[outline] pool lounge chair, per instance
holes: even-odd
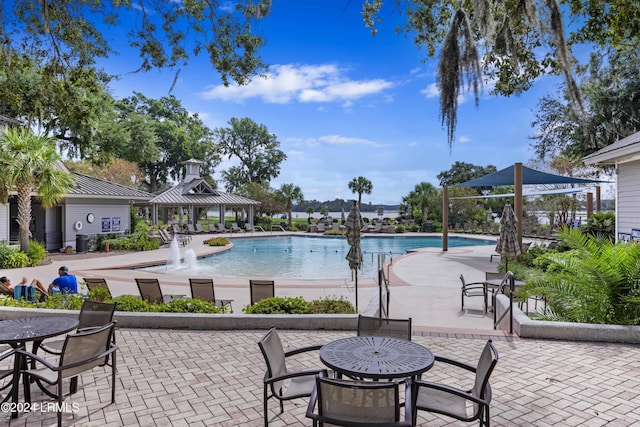
[[[324,223],[318,223],[317,226],[316,231],[322,233],[326,232],[325,231],[325,227]]]
[[[150,303],[161,303],[163,302],[168,303],[176,299],[182,299],[186,298],[186,295],[178,295],[174,294],[170,295],[163,295],[158,279],[152,278],[134,278],[138,287],[142,299]]]
[[[250,304],[253,305],[263,299],[274,297],[275,291],[274,280],[250,280]]]
[[[100,288],[101,289],[105,289],[108,293],[108,297],[111,298],[111,295],[110,290],[106,281],[106,279],[102,278],[83,278],[86,284],[89,291],[92,291]]]
[[[189,278],[192,298],[197,298],[206,301],[213,302],[218,307],[224,309],[227,305],[232,312],[232,308],[231,303],[235,300],[229,299],[216,299],[215,297],[214,284],[212,279],[208,278]]]
[[[244,232],[238,225],[238,224],[234,222],[231,226],[231,233],[236,232]]]

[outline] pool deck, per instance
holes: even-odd
[[[640,346],[630,344],[521,339],[516,336],[492,335],[485,318],[476,312],[460,313],[458,275],[462,273],[471,280],[480,280],[485,270],[496,265],[488,262],[493,247],[472,247],[441,252],[434,248],[394,260],[391,314],[397,317],[412,316],[416,325],[413,341],[425,346],[438,355],[452,358],[474,365],[487,338],[492,338],[499,353],[499,361],[491,378],[492,393],[491,420],[493,426],[640,426]],[[117,334],[119,348],[116,404],[110,404],[109,370],[98,368],[80,377],[78,393],[68,398],[69,407],[76,403],[77,413],[63,413],[63,426],[237,426],[262,427],[262,382],[265,366],[256,343],[265,331],[260,330],[208,331],[119,328]],[[158,251],[120,255],[81,254],[64,257],[48,266],[2,272],[15,280],[23,274],[30,278],[55,277],[59,265],[66,265],[80,277],[91,274],[107,277],[114,293],[136,293],[133,279],[139,273],[112,267],[167,259],[168,249]],[[277,402],[270,400],[268,418],[272,427],[312,425],[305,415],[307,399],[298,399],[284,403],[284,414],[279,414]],[[285,351],[353,335],[351,331],[308,331],[280,331]],[[276,278],[276,295],[308,295],[339,292],[354,296],[340,284],[317,281],[302,284],[304,292],[294,283],[285,283]],[[0,412],[0,424],[12,426],[55,426],[56,413],[45,406],[34,406],[36,410],[11,421],[6,411]],[[220,298],[235,298],[237,312],[248,299],[248,282],[216,279],[216,288]],[[448,372],[441,364],[436,364],[422,378],[466,389],[470,388],[472,377]],[[420,412],[417,426],[467,426],[449,418]],[[320,367],[316,352],[300,356],[290,367],[294,370]],[[183,276],[161,281],[164,290],[188,290]],[[38,404],[52,401],[34,387],[31,396]],[[200,254],[210,250],[199,243],[203,237],[197,235],[190,244]],[[363,284],[361,294],[374,295],[373,284]],[[467,329],[470,318],[474,329]]]
[[[439,248],[427,248],[402,256],[394,257],[390,277],[390,317],[403,318],[411,317],[416,330],[433,330],[453,328],[459,330],[474,329],[493,330],[491,316],[484,314],[481,298],[466,298],[464,313],[460,309],[460,273],[469,282],[484,280],[484,271],[496,271],[497,262],[489,263],[494,245],[451,248],[445,253]],[[170,271],[158,273],[132,269],[140,266],[164,264],[170,257],[170,247],[163,247],[158,250],[120,254],[55,254],[51,265],[4,271],[15,284],[23,275],[30,279],[37,278],[47,285],[56,277],[59,266],[64,265],[80,280],[85,277],[101,277],[106,279],[114,296],[125,295],[139,295],[134,278],[158,277],[164,293],[190,295],[188,282],[189,272],[184,270],[177,272]],[[254,277],[260,279],[275,279],[275,296],[302,296],[308,300],[332,296],[342,296],[355,303],[354,281],[348,280],[326,280],[319,278],[302,280],[277,277]],[[241,313],[242,307],[249,305],[249,278],[214,277],[216,299],[234,299],[233,308],[236,313]],[[181,257],[190,248],[200,257],[215,254],[223,249],[202,244],[203,240],[213,236],[223,236],[235,239],[267,235],[310,235],[306,233],[269,232],[265,233],[242,233],[206,235],[194,235],[188,244],[180,249]],[[370,303],[375,305],[379,291],[376,281],[372,278],[358,276],[358,307],[360,312],[365,313],[371,310]],[[417,233],[407,233],[406,236],[440,236],[439,234]],[[476,235],[477,238],[495,239],[495,236]],[[458,235],[467,238],[474,237],[469,235]],[[385,237],[379,234],[371,234],[377,237]]]

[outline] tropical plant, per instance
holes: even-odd
[[[29,259],[29,264],[32,266],[36,266],[40,265],[43,260],[47,259],[47,253],[44,247],[41,243],[33,240],[29,242],[29,246],[27,251],[27,255]]]
[[[225,246],[229,244],[230,243],[228,239],[223,237],[213,237],[203,241],[204,244],[211,246]]]
[[[284,205],[287,212],[288,220],[288,226],[291,227],[292,223],[292,211],[293,203],[296,202],[301,203],[304,199],[304,197],[301,189],[299,186],[289,183],[291,184],[282,184],[279,190],[276,191],[276,198],[281,201],[282,201]]]
[[[547,271],[529,279],[523,290],[523,296],[545,295],[548,307],[557,320],[586,323],[633,325],[640,325],[640,245],[620,242],[614,243],[609,240],[566,228],[559,236],[572,249],[561,253],[547,253],[540,258],[548,263]]]
[[[74,180],[69,173],[58,171],[56,167],[61,158],[56,152],[54,140],[43,136],[37,136],[27,129],[21,128],[11,128],[4,131],[0,139],[0,194],[0,201],[7,203],[10,191],[17,191],[18,218],[20,247],[23,252],[28,251],[31,234],[29,227],[32,217],[32,210],[31,197],[34,192],[42,202],[42,206],[46,208],[54,205],[62,199],[66,193],[74,184]]]
[[[595,212],[587,220],[586,224],[582,226],[582,231],[596,236],[607,238],[613,241],[615,237],[615,212]]]
[[[372,182],[364,177],[360,176],[353,179],[348,183],[348,188],[354,193],[358,193],[358,206],[362,206],[361,205],[362,194],[371,194],[373,189]]]
[[[309,304],[309,311],[313,314],[355,314],[356,312],[355,308],[351,302],[343,297],[329,296],[324,298],[311,301]]]

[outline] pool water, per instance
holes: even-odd
[[[318,279],[338,279],[351,280],[351,271],[345,258],[350,248],[344,237],[323,237],[284,236],[280,237],[261,237],[232,239],[233,248],[226,252],[200,259],[195,263],[189,263],[188,267],[174,266],[171,272],[175,273],[182,268],[190,275],[202,275],[220,277],[270,278],[277,277],[298,278],[307,280]],[[412,249],[430,247],[442,247],[442,239],[438,237],[365,237],[360,241],[363,254],[363,264],[358,277],[377,278],[378,253],[385,253],[393,257],[405,254]],[[495,245],[495,241],[449,237],[449,247],[486,245]],[[157,272],[170,271],[164,265],[149,268]]]

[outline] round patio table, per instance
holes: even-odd
[[[66,333],[76,328],[78,324],[78,319],[70,317],[44,316],[38,317],[27,317],[0,321],[0,344],[8,344],[15,348],[24,348],[27,342],[34,341],[34,346],[38,346],[44,339]],[[20,355],[20,353],[16,353],[14,357],[14,372],[10,394],[13,405],[12,418],[17,418],[19,413],[15,411],[18,399],[18,386],[20,374],[20,370],[27,368],[25,358]]]
[[[376,379],[385,379],[415,377],[430,369],[434,362],[434,356],[428,349],[418,344],[409,341],[388,337],[366,336],[355,336],[336,340],[326,344],[320,350],[320,358],[323,364],[341,374],[353,377]]]

